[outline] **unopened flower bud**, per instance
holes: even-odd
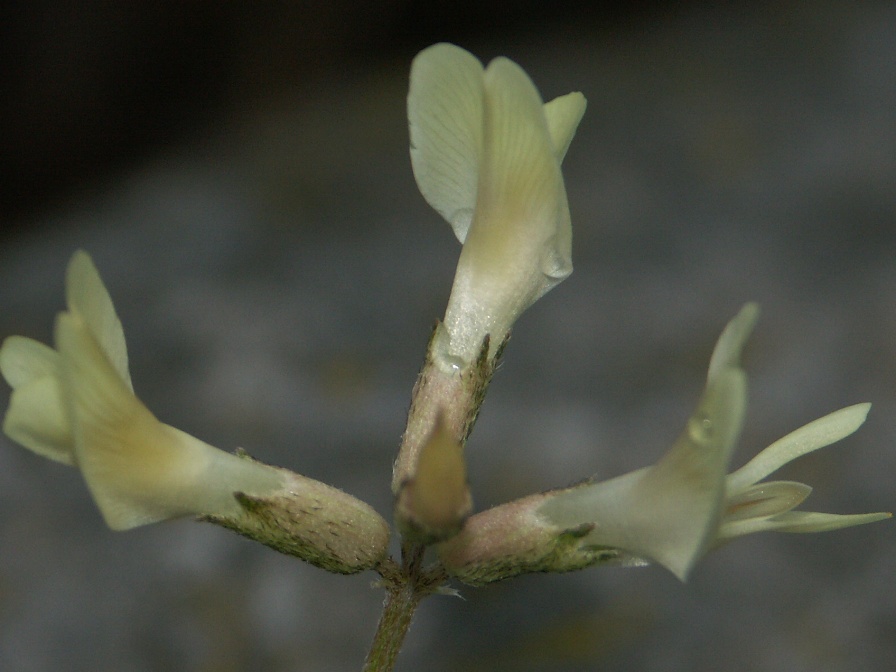
[[[468,485],[463,446],[439,419],[429,439],[420,450],[413,476],[402,484],[397,496],[395,515],[406,538],[417,539],[425,544],[446,539],[458,533],[472,509],[472,500]]]

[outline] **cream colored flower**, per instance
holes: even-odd
[[[740,352],[756,320],[757,308],[751,303],[726,327],[712,356],[705,394],[677,442],[657,464],[604,482],[589,483],[548,495],[537,511],[549,524],[563,530],[586,529],[577,545],[581,548],[617,549],[623,553],[612,557],[615,562],[651,561],[663,565],[683,580],[697,561],[712,548],[729,539],[758,531],[819,532],[877,521],[891,516],[887,513],[839,515],[790,511],[807,497],[811,488],[800,483],[759,481],[791,460],[848,436],[861,425],[871,405],[862,404],[842,409],[801,428],[768,447],[739,470],[726,477],[728,463],[740,431],[746,405],[746,378],[739,364]]]
[[[484,69],[475,56],[451,44],[437,44],[419,53],[412,64],[408,108],[412,163],[417,184],[426,199],[450,224],[463,247],[446,313],[435,350],[442,366],[462,368],[476,359],[487,334],[492,356],[521,312],[572,272],[570,215],[560,165],[587,104],[581,93],[572,93],[545,104],[524,70],[506,58],[496,58]]]
[[[215,448],[175,428],[159,422],[133,393],[122,327],[109,296],[89,256],[80,250],[71,258],[66,277],[67,311],[60,314],[55,327],[55,350],[33,340],[16,336],[7,338],[0,349],[0,371],[13,390],[2,430],[13,440],[43,456],[79,468],[107,524],[114,529],[125,529],[169,518],[194,514],[233,516],[241,511],[233,492],[261,495],[275,491],[283,483],[283,476],[273,469]]]

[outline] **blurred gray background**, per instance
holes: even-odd
[[[746,300],[758,300],[764,311],[744,361],[751,378],[750,410],[736,465],[792,429],[847,404],[873,401],[870,418],[858,435],[792,465],[782,475],[817,487],[804,508],[845,513],[894,509],[896,435],[896,6],[888,2],[768,2],[721,9],[712,3],[551,3],[444,2],[292,3],[9,3],[0,32],[0,335],[21,334],[47,341],[63,298],[63,271],[73,249],[91,252],[124,320],[137,393],[161,419],[229,451],[240,445],[259,458],[337,485],[390,515],[389,479],[410,393],[431,326],[444,310],[459,246],[416,190],[408,159],[404,101],[412,55],[435,40],[455,41],[485,60],[505,54],[526,68],[546,99],[578,88],[590,104],[564,165],[574,225],[574,274],[521,318],[467,450],[478,509],[593,474],[608,478],[653,462],[677,435],[700,392],[715,337]],[[211,526],[183,520],[119,534],[105,529],[76,471],[48,462],[0,437],[0,671],[326,671],[359,670],[382,603],[373,572],[348,578],[328,574]],[[685,586],[660,568],[596,569],[563,576],[532,576],[423,603],[399,662],[398,670],[532,672],[626,671],[885,672],[896,659],[896,534],[890,522],[823,535],[749,537],[708,556]]]

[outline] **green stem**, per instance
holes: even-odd
[[[400,568],[391,558],[379,568],[387,591],[382,614],[363,669],[364,672],[391,672],[410,626],[414,614],[421,600],[439,587],[446,577],[441,567],[433,571],[423,570],[422,563],[425,547],[421,545],[402,544],[402,564]]]
[[[364,665],[364,672],[391,672],[395,666],[395,662],[420,601],[432,591],[432,581],[427,581],[420,567],[425,549],[423,546],[411,546],[402,544],[402,563],[400,568],[391,557],[378,568],[386,590],[386,600],[383,605],[383,612]]]
[[[414,613],[423,595],[417,592],[411,585],[406,584],[402,586],[393,586],[389,588],[385,601],[382,615],[364,667],[364,672],[391,672],[394,668],[395,662],[409,628]]]

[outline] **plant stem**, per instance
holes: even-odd
[[[414,613],[423,595],[417,593],[412,586],[406,585],[389,587],[385,601],[382,615],[364,667],[364,672],[391,672],[408,630]]]
[[[393,468],[392,492],[399,502],[403,488],[413,479],[421,451],[440,421],[450,437],[462,446],[473,427],[504,343],[493,357],[489,358],[489,338],[485,337],[478,358],[462,371],[444,370],[437,363],[433,351],[436,333],[444,327],[438,325],[430,340],[425,361],[414,388],[405,432]],[[413,522],[404,517],[398,505],[394,512],[402,535],[402,560],[400,565],[390,557],[377,566],[387,592],[381,617],[364,666],[364,672],[391,672],[420,600],[441,588],[449,576],[441,564],[425,569],[422,564],[427,544],[434,540],[415,537],[402,528]]]
[[[410,626],[414,614],[421,600],[436,590],[447,577],[441,567],[434,570],[426,570],[421,567],[425,547],[421,545],[412,545],[404,544],[400,568],[391,558],[379,568],[387,591],[382,614],[362,672],[391,672],[394,668],[396,659]]]

